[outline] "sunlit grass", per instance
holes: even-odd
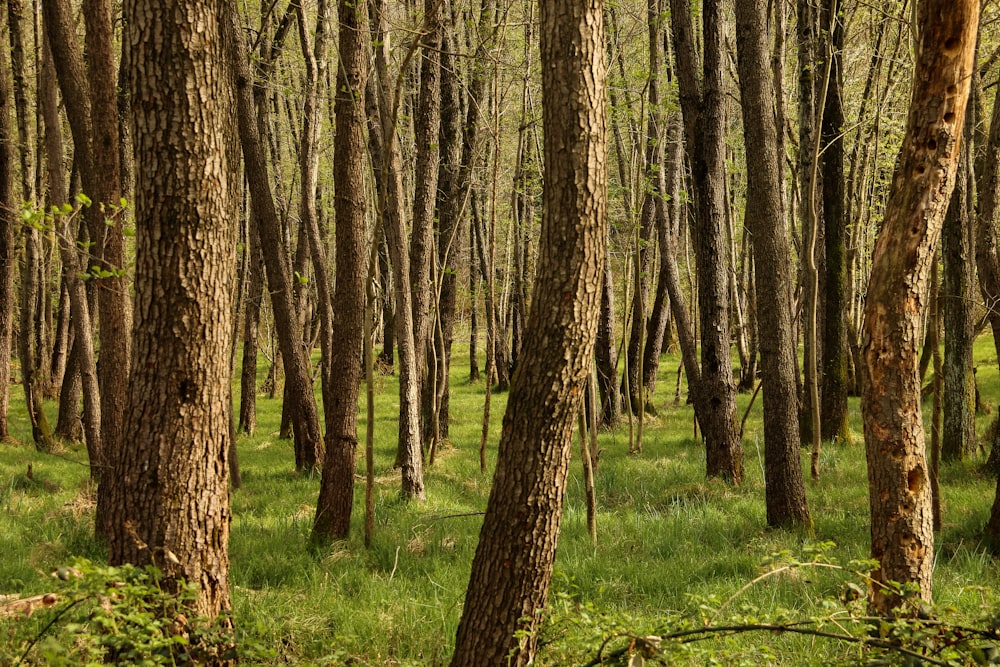
[[[280,400],[257,397],[259,431],[237,441],[244,486],[232,493],[231,574],[237,631],[271,646],[285,663],[341,664],[352,658],[364,664],[445,664],[450,653],[492,476],[479,472],[478,455],[484,385],[467,381],[466,351],[456,348],[452,379],[451,434],[435,466],[426,470],[427,503],[409,505],[399,500],[400,473],[392,469],[396,443],[397,382],[395,376],[378,376],[375,433],[375,536],[370,550],[363,547],[363,457],[359,463],[352,537],[317,552],[308,542],[320,479],[295,474],[291,441],[279,439]],[[599,508],[597,546],[590,543],[576,442],[553,588],[620,620],[655,629],[657,619],[669,614],[696,612],[701,598],[726,599],[762,572],[761,563],[771,554],[826,540],[837,543],[829,555],[843,562],[868,556],[868,497],[861,423],[856,399],[851,399],[853,444],[823,444],[820,481],[807,481],[807,494],[815,526],[813,535],[765,527],[760,396],[752,408],[744,436],[746,481],[740,489],[704,479],[704,452],[693,434],[691,406],[673,404],[678,357],[666,355],[655,400],[658,415],[645,421],[642,456],[628,454],[628,425],[600,434],[601,458],[596,482]],[[34,594],[49,590],[49,570],[78,554],[101,559],[101,547],[93,540],[93,493],[87,481],[84,448],[71,445],[57,456],[38,454],[31,445],[18,386],[13,388],[11,420],[17,443],[0,446],[0,593]],[[987,588],[1000,586],[996,562],[979,541],[996,485],[977,470],[982,457],[943,470],[944,528],[939,536],[935,576],[937,602],[977,613]],[[737,602],[761,611],[782,609],[806,617],[820,613],[823,600],[835,599],[842,577],[834,572],[810,572],[767,580],[743,593]],[[728,664],[821,664],[850,655],[850,649],[791,637],[749,636],[718,642]],[[593,637],[549,627],[539,661],[543,664],[563,664],[594,655]],[[991,339],[983,338],[976,343],[979,387],[986,403],[1000,404],[1000,383]],[[494,393],[489,457],[492,465],[507,395]],[[994,415],[981,415],[977,424],[981,436]],[[358,430],[362,444],[366,420],[362,411]],[[740,417],[750,396],[739,396]]]

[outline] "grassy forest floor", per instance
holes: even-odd
[[[693,438],[691,407],[673,403],[678,357],[665,354],[654,402],[659,415],[646,419],[642,455],[629,455],[628,425],[600,434],[601,456],[597,478],[598,544],[592,545],[587,532],[582,472],[576,444],[553,584],[553,601],[542,639],[539,665],[581,664],[594,657],[602,641],[615,633],[658,634],[706,619],[779,620],[830,617],[845,613],[839,598],[850,575],[833,568],[799,567],[765,578],[739,593],[716,618],[719,606],[764,572],[767,559],[822,557],[841,564],[868,557],[868,494],[858,399],[851,399],[853,442],[823,446],[820,481],[807,480],[807,492],[815,527],[813,535],[765,528],[760,399],[754,405],[745,428],[746,480],[740,489],[704,479],[704,452]],[[434,467],[426,469],[427,503],[406,505],[398,499],[399,474],[391,468],[396,440],[397,378],[377,376],[375,535],[370,550],[363,547],[363,476],[358,482],[351,539],[316,553],[307,544],[320,481],[294,473],[291,443],[277,438],[281,400],[258,397],[259,431],[252,437],[239,436],[238,447],[244,487],[232,493],[231,577],[235,620],[241,641],[257,642],[275,653],[262,661],[273,664],[446,665],[451,649],[492,475],[479,472],[478,449],[485,385],[468,381],[467,348],[456,347],[452,381],[451,438]],[[0,594],[34,595],[54,590],[50,571],[82,555],[98,563],[105,557],[92,532],[94,499],[82,446],[68,446],[56,455],[39,454],[31,444],[20,387],[12,387],[11,425],[17,441],[0,446]],[[935,604],[973,623],[993,608],[1000,585],[997,563],[979,539],[994,496],[995,482],[978,472],[983,453],[968,462],[943,468],[943,529],[937,540]],[[671,664],[828,664],[860,658],[859,648],[812,637],[757,632],[697,643],[691,650],[713,652],[671,657]],[[983,336],[974,348],[980,391],[992,413],[978,416],[978,433],[982,440],[1000,402],[1000,383],[992,340]],[[494,395],[490,448],[492,466],[507,395]],[[0,621],[0,642],[12,643],[15,633]],[[739,396],[741,416],[751,397]],[[365,420],[362,413],[358,431],[363,443]]]

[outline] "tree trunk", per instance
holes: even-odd
[[[678,65],[677,69],[688,157],[691,164],[697,224],[695,237],[699,310],[701,325],[701,375],[694,397],[696,413],[705,439],[707,475],[740,484],[743,477],[743,451],[737,428],[735,389],[730,358],[729,309],[727,272],[728,266],[724,229],[725,185],[725,114],[722,58],[724,17],[719,0],[706,0],[703,6],[704,50],[703,77],[699,82],[689,0],[671,0],[673,33]]]
[[[11,125],[13,99],[9,76],[10,72],[6,48],[0,47],[0,441],[9,438],[8,416],[11,374],[11,361],[13,320],[16,309],[14,283],[15,271],[18,263],[15,231],[19,223],[14,186],[15,162],[13,129]],[[7,23],[4,6],[0,3],[0,45],[7,43]]]
[[[255,89],[252,93],[253,79],[250,71],[247,47],[234,8],[224,28],[230,33],[227,37],[231,63],[236,79],[236,106],[245,171],[251,194],[251,216],[260,238],[276,331],[290,399],[294,405],[292,424],[295,438],[296,470],[308,472],[322,464],[323,457],[319,418],[309,372],[309,363],[302,345],[302,332],[294,305],[291,273],[281,234],[281,226],[272,195],[257,115],[265,113],[264,103]]]
[[[497,468],[457,636],[452,665],[526,665],[533,660],[538,644],[539,610],[545,605],[555,554],[575,419],[589,378],[595,338],[606,240],[606,112],[603,19],[601,4],[559,1],[541,3],[541,40],[545,153],[542,235],[539,250],[538,270],[521,361],[516,369],[499,447]]]
[[[247,295],[244,316],[243,351],[241,373],[241,386],[238,431],[252,436],[257,427],[256,408],[257,382],[258,332],[260,322],[264,280],[264,268],[259,234],[255,226],[248,221],[247,228],[248,243],[247,282]]]
[[[968,107],[965,129],[955,180],[955,185],[941,231],[941,250],[943,270],[941,300],[944,324],[944,357],[943,426],[941,436],[941,455],[944,462],[960,461],[975,451],[975,385],[973,351],[975,328],[974,314],[970,305],[974,301],[973,226],[970,202],[974,199],[971,156],[972,132],[974,125],[973,104]]]
[[[371,39],[365,9],[348,0],[338,0],[340,63],[338,67],[335,104],[336,128],[334,139],[339,158],[334,165],[336,232],[336,290],[333,303],[337,315],[332,338],[337,342],[331,362],[331,376],[335,381],[335,403],[327,412],[326,455],[316,515],[312,531],[313,540],[321,542],[346,537],[349,532],[354,490],[355,456],[357,444],[356,417],[362,367],[360,360],[365,332],[363,317],[368,242],[365,232],[364,138],[365,114],[361,103],[368,77],[368,58],[367,45]]]
[[[193,1],[168,9],[140,0],[129,0],[124,7],[131,99],[146,101],[133,107],[134,149],[139,170],[136,181],[136,322],[126,424],[127,447],[117,456],[110,508],[109,559],[112,565],[153,563],[163,572],[166,590],[176,590],[180,577],[199,586],[194,611],[210,618],[231,609],[228,578],[230,409],[230,357],[239,181],[236,166],[233,88],[226,65],[226,3]]]
[[[919,599],[930,601],[933,557],[933,529],[917,366],[928,274],[954,182],[971,79],[980,5],[978,0],[928,0],[918,6],[920,33],[908,123],[882,225],[875,247],[866,301],[862,350],[865,362],[861,402],[868,463],[872,522],[872,557],[881,564],[874,572],[870,603],[873,611],[887,615],[902,599],[884,587],[888,581],[919,586]]]
[[[841,77],[845,30],[841,2],[837,0],[824,0],[821,24],[829,29],[826,38],[829,42],[827,56],[830,60],[830,72],[821,125],[821,162],[822,200],[825,252],[825,287],[822,371],[820,395],[821,423],[820,430],[822,439],[846,442],[849,437],[847,401],[848,392],[846,314],[848,305],[846,240],[848,220],[845,213],[844,150],[843,140],[844,124]]]
[[[395,336],[399,354],[399,419],[396,463],[402,468],[402,494],[406,499],[425,500],[422,458],[422,437],[420,421],[421,372],[415,344],[414,302],[411,287],[411,269],[405,217],[402,159],[396,134],[397,91],[392,91],[388,68],[386,8],[383,0],[372,0],[368,7],[370,17],[373,22],[372,39],[375,46],[376,76],[368,79],[366,90],[371,157],[381,175],[379,193],[385,233],[391,259],[397,311],[395,317]]]
[[[753,214],[747,216],[753,240],[759,326],[765,333],[760,342],[764,411],[765,480],[767,520],[769,526],[811,526],[804,486],[799,448],[796,377],[794,363],[796,347],[792,334],[791,264],[787,230],[781,207],[782,180],[777,148],[777,130],[772,106],[775,92],[767,62],[766,0],[738,0],[736,6],[736,32],[748,180],[746,208]]]

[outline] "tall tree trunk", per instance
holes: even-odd
[[[309,472],[322,463],[323,454],[318,412],[309,374],[309,363],[302,345],[302,332],[294,305],[291,273],[281,234],[281,227],[271,189],[258,119],[265,111],[262,95],[254,89],[246,43],[234,8],[225,27],[228,32],[227,41],[236,82],[236,107],[245,171],[251,194],[251,216],[260,238],[275,325],[290,398],[294,405],[292,424],[295,439],[296,469]]]
[[[356,417],[362,367],[360,361],[365,331],[363,316],[368,241],[365,232],[364,140],[365,114],[362,102],[368,75],[368,44],[371,38],[366,17],[366,8],[348,0],[338,0],[340,63],[338,67],[335,108],[336,120],[335,142],[339,157],[334,168],[336,231],[336,290],[333,303],[337,317],[334,323],[333,339],[337,341],[331,366],[331,376],[336,382],[334,389],[335,403],[327,413],[326,455],[312,537],[318,542],[348,536],[352,508],[357,438]]]
[[[65,431],[69,434],[79,430],[78,407],[81,391],[84,399],[83,425],[91,466],[91,478],[96,481],[112,462],[106,459],[102,427],[102,410],[94,347],[91,309],[85,285],[80,277],[86,266],[81,266],[76,240],[77,232],[70,218],[64,216],[56,219],[58,245],[63,268],[63,279],[68,293],[73,334],[71,355],[75,377],[71,376],[65,392],[60,392],[60,411],[56,429],[57,434]],[[42,88],[39,92],[39,104],[45,128],[45,143],[49,174],[49,204],[60,208],[69,201],[69,191],[63,175],[63,150],[55,83],[55,74],[48,34],[44,38],[42,58]]]
[[[918,5],[920,31],[907,127],[881,229],[875,247],[865,307],[863,351],[865,363],[861,400],[868,463],[872,524],[872,557],[881,564],[873,573],[870,606],[878,613],[887,614],[902,601],[885,585],[888,581],[919,586],[919,599],[930,600],[934,556],[932,517],[918,374],[920,327],[926,299],[928,274],[954,184],[972,72],[980,6],[979,0],[929,0]]]
[[[847,359],[848,352],[846,323],[847,301],[847,266],[846,243],[848,220],[845,209],[844,147],[843,143],[844,119],[842,96],[842,58],[845,36],[842,2],[838,0],[824,0],[821,24],[829,29],[826,38],[830,42],[826,57],[830,59],[829,84],[826,91],[821,127],[821,157],[822,199],[825,252],[825,295],[823,320],[821,410],[821,437],[826,440],[836,439],[845,443],[849,436],[847,400],[849,386]]]
[[[721,3],[716,0],[706,0],[703,5],[704,52],[703,75],[699,81],[689,0],[671,0],[673,34],[678,64],[677,68],[688,158],[691,163],[697,218],[695,239],[698,289],[698,302],[701,325],[701,375],[693,396],[698,420],[705,438],[707,476],[725,478],[735,484],[741,483],[743,476],[743,448],[738,436],[734,385],[730,355],[729,314],[727,271],[728,265],[724,229],[725,148],[722,50],[723,46],[724,18]],[[695,377],[688,371],[689,383]]]
[[[134,149],[139,170],[136,181],[136,322],[126,424],[127,447],[117,456],[110,509],[109,562],[157,565],[167,590],[177,590],[181,578],[198,586],[197,615],[214,617],[231,609],[228,578],[230,409],[230,357],[239,181],[237,175],[232,80],[226,75],[225,2],[186,1],[167,7],[142,0],[129,0],[124,7],[131,99],[146,101],[133,107]]]
[[[941,233],[941,250],[943,269],[941,300],[944,324],[944,360],[943,426],[941,436],[941,455],[944,462],[960,461],[975,451],[975,383],[973,353],[975,321],[970,305],[974,298],[974,268],[973,213],[969,202],[974,201],[971,153],[974,105],[969,104],[954,187]]]
[[[17,201],[14,188],[15,163],[14,146],[14,133],[11,123],[13,108],[13,96],[9,79],[10,73],[7,51],[2,45],[8,43],[6,7],[0,3],[0,441],[9,438],[8,416],[11,374],[11,363],[13,320],[16,311],[14,281],[15,271],[18,263],[15,231],[19,221]]]
[[[545,153],[542,235],[539,250],[539,264],[521,362],[516,369],[498,453],[498,463],[457,636],[452,665],[530,664],[538,646],[539,611],[545,604],[554,561],[575,419],[591,372],[606,241],[606,114],[603,15],[600,2],[579,3],[574,0],[541,3],[541,40]]]
[[[434,252],[434,217],[439,174],[439,141],[441,126],[441,74],[442,0],[423,0],[424,17],[421,29],[419,64],[419,90],[414,125],[415,156],[414,161],[414,191],[412,229],[409,252],[410,258],[410,273],[409,282],[412,290],[413,328],[415,364],[418,382],[426,378],[430,371],[426,362],[427,350],[432,343],[433,327],[432,299],[435,293],[431,279],[431,264]]]
[[[791,266],[787,229],[781,206],[782,179],[777,146],[777,131],[773,108],[775,89],[766,65],[768,61],[766,0],[738,0],[736,6],[736,32],[748,180],[746,208],[753,214],[746,217],[752,233],[760,328],[767,333],[760,340],[764,411],[765,478],[767,521],[770,526],[812,525],[805,494],[799,449],[796,377],[794,363],[796,344],[792,335]]]
[[[388,28],[385,3],[380,0],[372,0],[367,8],[373,24],[372,38],[375,49],[376,76],[369,77],[366,88],[369,143],[372,148],[372,158],[381,173],[379,195],[386,239],[391,259],[397,311],[395,317],[395,336],[399,354],[399,409],[397,463],[402,469],[402,494],[407,499],[425,500],[423,476],[420,410],[421,375],[415,343],[415,324],[409,248],[406,229],[402,162],[397,135],[398,91],[393,91],[388,69]]]
[[[255,225],[248,220],[247,225],[248,246],[247,279],[247,293],[244,320],[240,402],[238,431],[252,436],[257,427],[256,408],[258,343],[264,280],[264,268],[259,234]]]

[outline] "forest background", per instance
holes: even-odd
[[[206,202],[239,212],[238,223],[209,244],[220,286],[201,311],[230,334],[211,348],[195,335],[168,350],[155,338],[131,338],[132,292],[148,295],[134,306],[185,322],[186,304],[147,273],[133,201],[154,201],[160,184],[141,140],[166,124],[158,79],[123,56],[140,53],[143,25],[121,21],[123,9],[104,2],[26,4],[9,0],[3,10],[10,60],[0,61],[4,192],[2,409],[8,513],[11,593],[40,593],[47,581],[36,573],[81,554],[118,563],[183,559],[183,575],[203,586],[199,611],[210,616],[233,606],[237,631],[271,644],[288,660],[440,661],[450,654],[476,528],[451,529],[485,505],[502,407],[522,350],[541,243],[543,142],[538,9],[531,3],[369,5],[362,13],[320,2],[218,10],[220,62],[237,83],[217,119],[238,187]],[[754,578],[758,561],[789,549],[827,556],[833,538],[845,563],[868,555],[859,415],[850,397],[862,393],[865,297],[909,108],[917,44],[929,28],[910,3],[770,2],[755,30],[771,49],[768,67],[739,75],[739,19],[724,2],[604,5],[609,130],[607,244],[592,382],[581,425],[598,436],[580,450],[589,472],[571,481],[553,626],[572,625],[548,660],[593,651],[596,637],[658,624],[657,615],[691,617]],[[1000,519],[984,516],[994,473],[976,470],[994,437],[986,419],[998,356],[979,334],[1000,324],[992,305],[1000,292],[994,221],[997,161],[995,3],[984,3],[957,177],[921,323],[920,378],[928,383],[931,483],[956,494],[939,521],[949,565],[935,574],[965,615],[981,612],[995,572],[980,529],[995,540]],[[129,471],[129,452],[169,437],[136,417],[142,400],[165,403],[160,384],[144,384],[128,360],[180,358],[192,344],[213,362],[201,370],[228,378],[214,406],[233,432],[211,436],[174,470],[182,488],[219,446],[230,446],[226,469],[196,488],[209,525],[196,516],[188,546],[230,522],[226,488],[232,479],[234,542],[192,570],[157,527],[136,535],[128,510],[129,488],[116,488],[103,471]],[[749,155],[746,85],[755,74],[782,83],[772,101],[785,258],[753,253],[761,212],[746,204],[757,165]],[[786,338],[802,345],[794,360],[794,437],[776,471],[754,404],[768,344]],[[797,580],[750,610],[810,616],[839,589],[829,581],[816,603]],[[689,560],[737,544],[705,569],[705,599],[679,574],[652,586],[643,570]],[[352,514],[357,426],[371,427],[373,465],[357,469],[368,475],[367,522]],[[406,568],[428,581],[407,604],[391,604]],[[365,605],[391,609],[371,618],[340,601],[378,581]],[[213,581],[214,559],[232,560],[235,593]],[[364,371],[380,412],[355,412]],[[798,436],[807,446],[813,483],[803,488]],[[771,474],[798,483],[779,503],[775,499]],[[165,500],[148,497],[147,518],[177,512]],[[377,361],[361,364],[362,340],[382,346]],[[185,405],[201,385],[184,381],[177,402]],[[787,321],[773,319],[772,305],[787,299]],[[428,635],[423,606],[441,617]],[[750,659],[763,648],[722,648]],[[323,621],[291,612],[303,602]],[[345,647],[335,657],[322,647],[332,639]],[[610,528],[592,547],[593,523]],[[431,576],[450,562],[446,585]],[[652,524],[668,537],[649,539]],[[849,502],[837,489],[859,491]]]

